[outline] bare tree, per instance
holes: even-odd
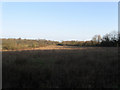
[[[118,46],[118,42],[119,38],[118,37],[118,33],[116,31],[112,31],[112,32],[103,36],[102,41],[102,45],[105,46]]]
[[[92,41],[95,41],[99,43],[101,42],[101,36],[99,35],[95,35],[92,39]]]

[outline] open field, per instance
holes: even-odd
[[[60,47],[56,49],[43,49],[29,50],[21,51],[23,50],[17,51],[3,51],[2,54],[2,62],[3,72],[2,70],[3,76],[3,88],[120,88],[119,82],[118,80],[120,76],[120,74],[119,76],[120,71],[118,71],[118,48],[114,47],[88,47],[84,48]]]
[[[8,51],[6,52],[11,51],[26,51],[30,50],[28,51],[35,50],[60,50],[58,49],[63,50],[71,50],[75,49],[73,50],[78,49],[76,50],[80,49],[78,50],[83,49],[88,49],[87,47],[83,47],[73,46],[62,46],[52,45],[48,45],[50,46],[46,46],[37,48],[32,48],[22,49],[8,50],[3,50],[1,49],[0,51],[5,51],[3,52]],[[94,47],[89,47],[89,49],[91,48],[92,49]],[[99,48],[101,48],[100,46]]]

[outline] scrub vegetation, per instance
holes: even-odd
[[[55,45],[60,46],[71,46],[86,47],[116,47],[118,46],[120,41],[118,40],[120,40],[118,36],[118,33],[114,31],[110,33],[105,35],[102,37],[99,35],[92,36],[94,37],[90,40],[88,41],[74,41],[76,40],[70,41],[64,41],[60,42],[58,41],[54,41],[42,39],[35,40],[27,39],[20,39],[22,38],[14,39],[12,38],[6,39],[5,38],[0,40],[2,40],[2,49],[5,50],[13,50],[26,49],[37,48],[44,47],[52,45],[57,46]]]

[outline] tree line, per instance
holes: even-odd
[[[94,37],[90,40],[88,41],[63,41],[61,42],[48,40],[42,39],[35,40],[27,39],[20,39],[22,38],[14,39],[13,38],[5,39],[6,38],[1,39],[2,41],[2,49],[5,50],[9,50],[20,49],[35,48],[44,47],[50,45],[66,46],[73,46],[88,47],[92,47],[90,46],[94,47],[98,47],[96,46],[103,47],[116,47],[120,45],[120,34],[116,33],[118,32],[113,31],[113,32],[106,34],[102,37],[99,35],[92,36]]]
[[[93,36],[93,38],[91,40],[87,41],[63,41],[57,45],[66,46],[91,46],[98,47],[96,46],[103,47],[116,47],[120,45],[120,34],[119,34],[115,31],[110,32],[112,33],[105,34],[102,38],[101,35],[97,35]]]
[[[34,48],[44,47],[50,45],[57,45],[58,42],[57,41],[53,41],[42,39],[37,40],[25,39],[17,38],[19,39],[14,39],[10,38],[12,39],[8,38],[10,39],[2,39],[2,49],[5,50],[10,50],[21,49]]]

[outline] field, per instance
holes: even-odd
[[[2,54],[2,65],[3,69],[2,74],[3,81],[2,86],[3,84],[3,89],[6,88],[120,88],[119,82],[118,79],[120,75],[118,75],[120,72],[118,72],[118,48],[116,47],[86,47],[82,48],[66,47],[56,47],[58,48],[44,49],[29,50],[9,51],[3,51]]]

